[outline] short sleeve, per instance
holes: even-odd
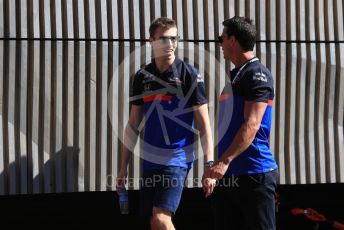
[[[135,75],[134,78],[130,91],[130,103],[134,105],[142,105],[144,104],[142,94],[142,75],[139,70]]]
[[[200,74],[198,70],[197,72],[195,69],[194,76],[192,76],[192,81],[191,88],[188,90],[193,90],[193,91],[191,95],[191,101],[192,105],[200,105],[204,104],[208,102],[205,91],[205,87],[203,78],[202,77],[201,72]]]
[[[247,73],[248,77],[244,77],[247,79],[245,90],[245,100],[259,102],[268,102],[269,100],[273,100],[274,96],[274,83],[271,74],[267,72],[258,71],[254,71],[254,70]]]

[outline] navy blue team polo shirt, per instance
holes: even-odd
[[[267,68],[258,61],[257,57],[247,62],[243,68],[239,67],[234,69],[230,72],[231,82],[227,83],[220,97],[219,137],[222,137],[218,146],[218,155],[220,158],[230,145],[239,129],[244,122],[244,101],[267,102],[267,107],[262,119],[261,125],[253,141],[247,149],[238,156],[231,162],[226,175],[236,175],[262,173],[270,171],[278,167],[275,161],[269,145],[269,137],[271,128],[272,114],[272,104],[274,97],[274,83],[271,74]],[[225,110],[233,110],[231,118],[223,117]],[[226,118],[231,119],[228,126],[223,125]]]
[[[139,70],[136,74],[133,83],[131,93],[131,104],[143,106],[144,110],[144,119],[143,168],[144,171],[152,171],[157,170],[163,166],[177,166],[186,168],[190,168],[194,159],[194,150],[193,146],[195,133],[194,126],[194,117],[193,106],[207,103],[204,86],[204,82],[198,70],[177,58],[169,69],[162,73],[157,69],[154,61]]]

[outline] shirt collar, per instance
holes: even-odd
[[[155,61],[155,59],[152,60],[152,64],[153,70],[156,74],[162,74],[173,73],[175,68],[176,70],[177,68],[177,67],[181,61],[178,57],[175,57],[175,59],[171,66],[165,71],[164,72],[160,72],[156,66]]]

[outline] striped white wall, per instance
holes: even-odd
[[[141,65],[150,61],[151,49],[147,41],[149,23],[156,17],[167,16],[176,19],[181,39],[178,55],[199,68],[205,79],[210,105],[212,127],[216,126],[217,99],[231,65],[223,60],[220,49],[215,39],[221,32],[223,19],[238,15],[245,15],[253,18],[259,32],[256,53],[263,63],[267,65],[275,77],[276,96],[274,106],[274,117],[271,145],[280,168],[280,184],[326,183],[344,182],[344,140],[343,136],[344,106],[344,6],[341,0],[239,0],[73,0],[0,0],[0,194],[15,194],[113,190],[120,157],[120,138],[129,113],[128,97],[131,77]],[[196,161],[189,175],[188,186],[200,186],[199,180],[203,173],[200,144],[196,143],[200,159]],[[143,143],[137,145],[134,157],[130,164],[129,178],[140,177],[140,147]],[[129,186],[137,190],[137,183]]]

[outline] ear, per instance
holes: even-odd
[[[149,42],[152,46],[152,44],[154,40],[152,37],[149,37]]]
[[[236,40],[235,36],[230,36],[229,40],[230,38],[230,44],[233,45],[235,44]]]

